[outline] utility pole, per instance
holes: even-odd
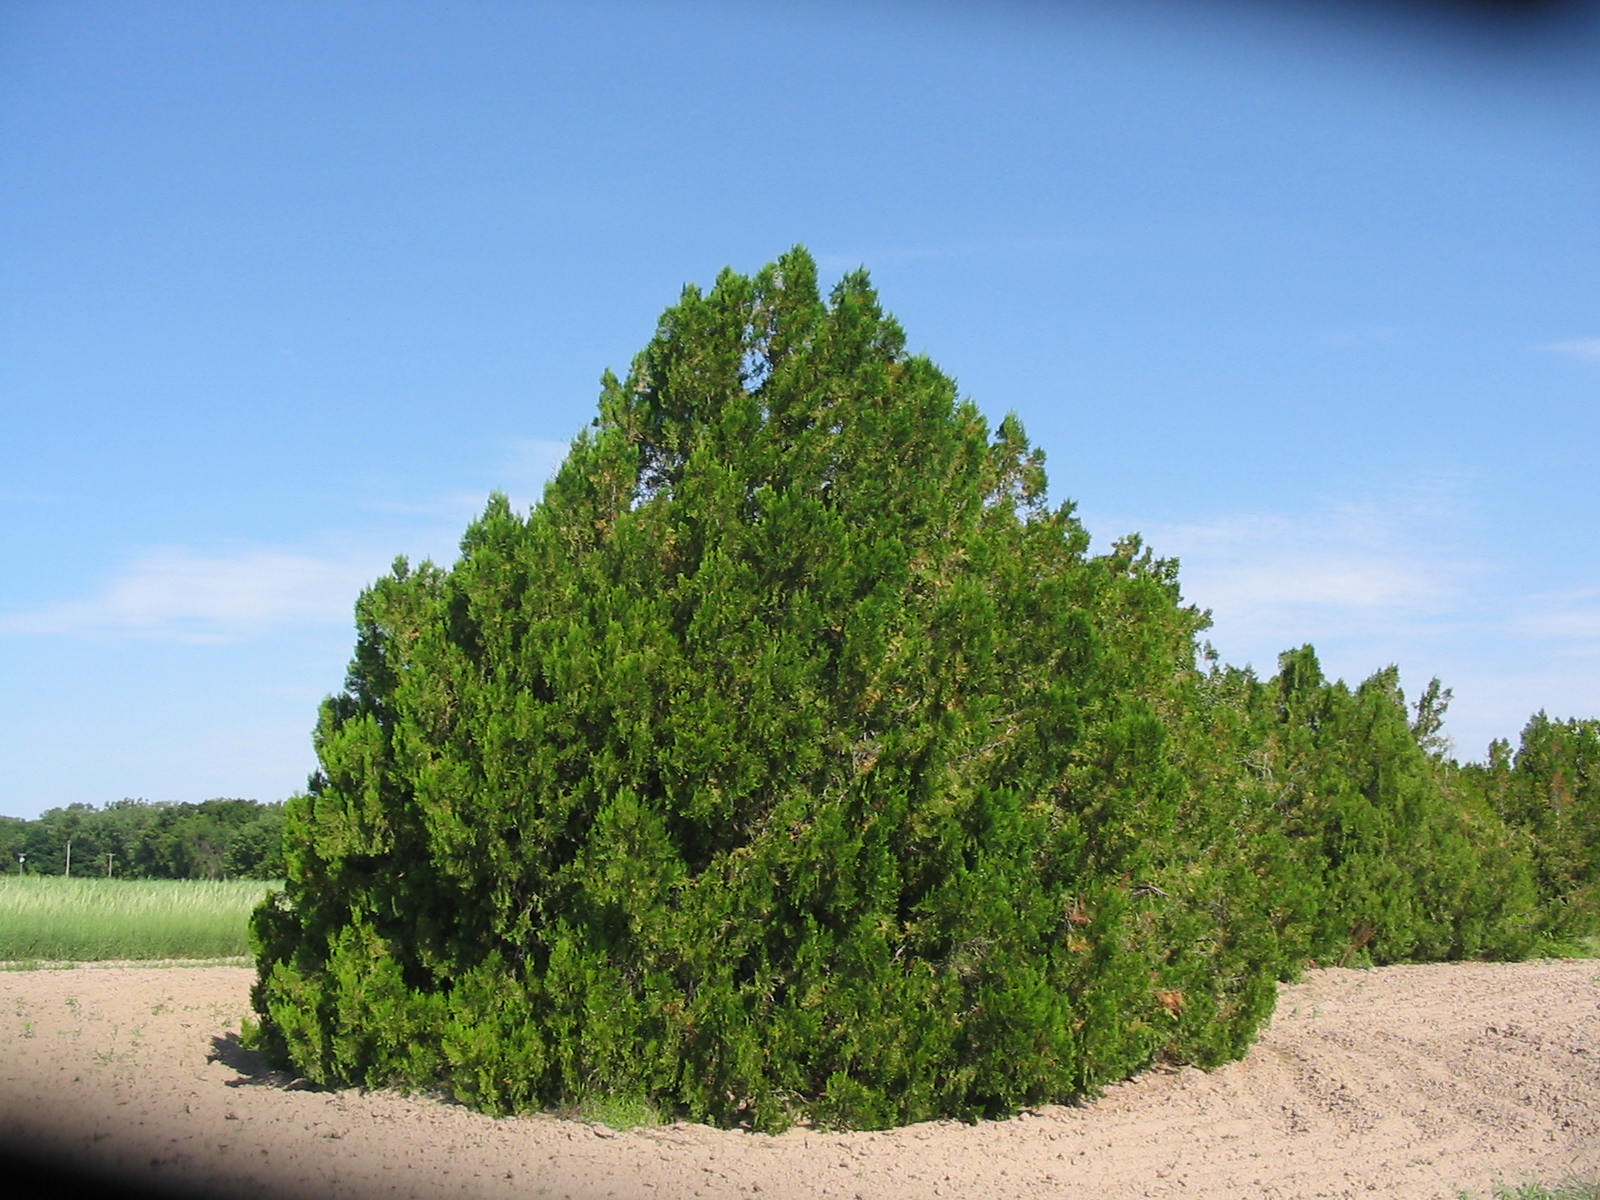
[[[66,839],[65,856],[65,876],[70,878],[71,864],[71,854],[72,838]]]

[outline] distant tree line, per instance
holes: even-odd
[[[48,810],[36,819],[0,818],[0,864],[9,873],[178,879],[281,878],[284,871],[282,844],[284,803],[217,797],[197,803],[152,802],[141,799],[122,799],[100,808],[83,802]]]

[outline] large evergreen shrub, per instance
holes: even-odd
[[[821,297],[810,257],[797,249],[750,279],[725,271],[709,294],[686,288],[624,380],[606,375],[598,417],[527,517],[497,496],[467,532],[453,568],[400,563],[359,599],[357,646],[344,693],[325,701],[316,735],[321,770],[287,811],[288,889],[256,915],[260,975],[254,994],[266,1043],[312,1080],[442,1087],[491,1112],[564,1104],[599,1095],[644,1097],[689,1118],[776,1128],[798,1117],[859,1126],[998,1113],[1091,1090],[1165,1055],[1209,1064],[1239,1054],[1267,1015],[1284,957],[1268,895],[1285,868],[1260,837],[1267,815],[1230,781],[1238,723],[1205,707],[1193,640],[1205,618],[1181,604],[1174,567],[1130,540],[1097,557],[1070,507],[1047,507],[1042,459],[1010,417],[994,431],[928,359],[913,355],[860,272]]]
[[[995,432],[928,360],[912,356],[860,273],[821,299],[810,259],[798,249],[751,279],[725,272],[709,295],[688,288],[623,382],[606,375],[599,416],[526,519],[494,497],[449,571],[401,562],[358,601],[359,640],[344,693],[325,702],[316,737],[322,769],[285,813],[288,887],[255,916],[260,973],[254,996],[265,1045],[315,1080],[440,1087],[493,1112],[619,1096],[701,1119],[774,1128],[798,1117],[858,1126],[995,1113],[1091,1090],[1160,1056],[1210,1065],[1241,1054],[1271,1007],[1275,982],[1306,963],[1524,955],[1542,933],[1569,936],[1595,926],[1595,722],[1531,722],[1514,768],[1502,743],[1487,768],[1457,768],[1437,731],[1448,697],[1435,680],[1409,721],[1393,667],[1353,689],[1325,680],[1310,646],[1284,655],[1272,681],[1230,668],[1195,671],[1200,614],[1181,605],[1175,567],[1130,538],[1095,557],[1070,507],[1047,508],[1042,460],[1009,417]]]
[[[359,598],[354,662],[316,727],[320,770],[285,810],[286,889],[255,914],[262,1043],[314,1081],[440,1087],[492,1113],[616,1097],[703,1120],[777,1128],[795,1118],[864,1126],[994,1113],[1090,1091],[1161,1056],[1209,1066],[1241,1054],[1270,1011],[1276,982],[1304,964],[1524,955],[1540,934],[1595,925],[1595,723],[1531,722],[1520,755],[1466,771],[1443,758],[1437,681],[1410,720],[1393,668],[1352,689],[1326,681],[1310,646],[1284,655],[1276,678],[1194,666],[1203,615],[1181,604],[1176,569],[1131,537],[1097,556],[1069,506],[1046,507],[1042,460],[1010,417],[994,430],[879,309],[865,274],[850,275],[823,301],[810,257],[797,249],[750,279],[725,272],[708,295],[688,287],[622,382],[606,373],[599,415],[526,518],[493,497],[450,570],[402,562]]]

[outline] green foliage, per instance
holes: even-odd
[[[1209,728],[1194,639],[1206,618],[1180,603],[1175,569],[1131,538],[1096,557],[1070,507],[1047,508],[1042,460],[1011,417],[994,430],[882,312],[864,274],[849,275],[824,301],[809,257],[798,249],[750,279],[726,271],[709,294],[688,288],[624,380],[605,376],[598,417],[528,517],[496,497],[467,532],[453,569],[399,562],[359,600],[357,646],[344,693],[325,702],[316,735],[321,771],[286,813],[288,894],[257,915],[263,1037],[312,1078],[443,1085],[491,1112],[632,1096],[692,1118],[773,1128],[802,1117],[855,1127],[996,1113],[1092,1090],[1161,1056],[1211,1063],[1236,1055],[1267,1016],[1282,955],[1257,882],[1277,869],[1239,830],[1260,819],[1227,785],[1226,755],[1187,736]]]
[[[1492,744],[1488,764],[1467,768],[1467,779],[1509,826],[1525,839],[1534,861],[1541,914],[1541,933],[1561,941],[1600,933],[1600,719],[1556,721],[1540,711],[1526,724],[1514,759],[1506,742]]]
[[[1462,778],[1460,769],[1442,757],[1437,731],[1448,693],[1431,683],[1411,720],[1393,666],[1377,673],[1355,689],[1325,679],[1312,647],[1282,654],[1278,676],[1264,684],[1234,671],[1231,694],[1252,713],[1250,770],[1269,801],[1295,870],[1278,918],[1295,960],[1337,964],[1524,957],[1534,945],[1538,927],[1538,897],[1528,847]]]

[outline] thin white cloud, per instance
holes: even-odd
[[[1600,362],[1600,337],[1591,337],[1560,341],[1546,344],[1540,349],[1581,359]]]
[[[367,502],[365,509],[401,518],[393,537],[370,530],[349,544],[311,550],[254,546],[210,552],[182,546],[150,547],[131,555],[92,596],[0,613],[0,636],[67,636],[130,637],[196,643],[229,643],[264,637],[286,630],[348,625],[359,591],[388,570],[397,552],[450,564],[463,529],[481,513],[491,490],[504,491],[521,512],[538,502],[545,485],[565,458],[569,444],[546,439],[517,437],[503,441],[482,489],[457,491],[420,499]]]
[[[480,490],[462,490],[418,499],[386,500],[369,500],[362,502],[362,508],[371,512],[424,519],[430,522],[448,523],[452,528],[459,529],[482,513],[491,489]]]
[[[1600,677],[1600,645],[1592,645],[1588,651],[1559,645],[1550,653],[1531,652],[1524,643],[1511,663],[1490,663],[1488,669],[1475,669],[1473,657],[1464,654],[1443,679],[1455,692],[1447,720],[1457,750],[1466,758],[1483,758],[1492,739],[1505,739],[1515,748],[1528,719],[1541,710],[1557,720],[1600,717],[1600,699],[1595,680]]]
[[[911,263],[993,259],[1022,255],[1028,256],[1079,255],[1094,250],[1098,244],[1096,240],[1085,236],[1041,236],[919,245],[883,246],[858,253],[847,251],[817,251],[814,256],[820,272],[826,277],[841,274],[866,266],[870,269]]]
[[[1436,675],[1455,693],[1445,728],[1464,757],[1480,757],[1493,737],[1515,741],[1530,715],[1542,708],[1559,717],[1600,715],[1600,581],[1591,577],[1563,590],[1532,592],[1518,573],[1499,566],[1492,552],[1474,551],[1470,495],[1461,482],[1442,478],[1358,504],[1329,503],[1298,513],[1230,514],[1194,523],[1151,523],[1084,515],[1097,536],[1138,528],[1158,555],[1180,559],[1180,581],[1186,601],[1211,610],[1214,624],[1206,634],[1225,662],[1273,674],[1280,651],[1309,642],[1315,646],[1326,674],[1354,682],[1391,663],[1399,666],[1409,695],[1419,693],[1422,682]]]
[[[460,489],[423,498],[369,500],[362,505],[369,511],[423,518],[448,524],[457,531],[482,513],[490,492],[497,491],[506,494],[515,511],[526,512],[541,500],[545,486],[554,476],[570,451],[570,443],[543,438],[509,437],[498,444],[493,462],[485,473],[482,487]]]
[[[1305,514],[1231,514],[1201,523],[1158,525],[1143,531],[1158,554],[1180,558],[1182,588],[1187,599],[1212,611],[1218,638],[1236,640],[1252,659],[1272,660],[1277,651],[1314,637],[1348,637],[1446,616],[1460,603],[1478,567],[1470,561],[1442,550],[1421,526],[1432,501],[1425,492],[1401,505],[1330,505]]]
[[[1522,610],[1511,622],[1512,631],[1528,638],[1590,644],[1600,649],[1600,588],[1576,588],[1557,592],[1541,593],[1527,597]]]
[[[1347,349],[1394,345],[1400,341],[1403,335],[1397,326],[1363,326],[1323,330],[1319,335],[1319,341],[1326,347],[1334,349]]]
[[[495,472],[494,488],[507,494],[514,510],[525,511],[542,498],[545,485],[553,478],[567,456],[571,444],[543,438],[515,437],[504,440]]]
[[[265,635],[289,627],[325,626],[348,622],[358,592],[389,565],[375,556],[343,557],[254,547],[209,554],[177,546],[147,549],[132,558],[93,597],[0,614],[0,634],[16,636],[127,636],[187,642],[232,642]]]

